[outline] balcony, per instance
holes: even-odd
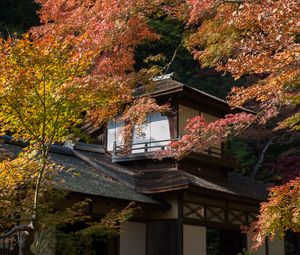
[[[151,158],[151,157],[154,153],[155,152],[165,150],[167,149],[169,144],[173,141],[179,140],[177,139],[168,139],[166,140],[151,141],[143,142],[133,143],[129,146],[117,145],[115,141],[113,145],[112,158],[113,162],[118,162],[143,159]]]
[[[112,158],[112,162],[120,162],[137,160],[148,159],[152,157],[154,153],[160,151],[167,150],[169,145],[172,141],[176,141],[180,138],[174,138],[176,139],[171,139],[155,141],[149,141],[145,142],[133,143],[129,146],[125,147],[122,145],[117,145],[115,141],[113,145]],[[235,161],[235,158],[233,156],[226,153],[220,148],[214,147],[209,147],[208,149],[204,149],[201,153],[192,153],[194,159],[197,155],[215,160],[218,159],[221,161]]]

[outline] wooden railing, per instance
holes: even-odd
[[[18,248],[17,240],[15,236],[11,236],[13,237],[9,237],[1,239],[0,240],[0,255],[19,255]]]
[[[125,154],[132,154],[137,152],[135,151],[139,151],[139,153],[146,153],[152,151],[155,149],[159,148],[159,150],[165,150],[172,141],[176,141],[179,139],[177,138],[173,139],[170,139],[154,141],[145,142],[133,143],[127,146],[121,145],[117,145],[115,141],[113,145],[113,150],[112,154],[115,155],[127,153]],[[164,145],[160,144],[158,143],[165,143]]]
[[[121,145],[117,145],[114,141],[112,155],[115,156],[128,155],[137,153],[141,154],[142,153],[147,153],[155,151],[164,150],[166,150],[171,142],[173,141],[177,141],[180,139],[178,138],[173,138],[175,139],[171,139],[154,141],[145,142],[133,143],[127,146]],[[233,159],[233,157],[229,155],[225,155],[221,148],[213,147],[209,147],[208,149],[204,149],[201,153],[214,157],[222,158]]]
[[[221,149],[222,148],[212,147],[207,148],[209,149],[205,149],[203,150],[204,154],[206,154],[210,156],[222,158],[226,157],[225,156],[225,155]],[[228,158],[228,155],[227,156]]]

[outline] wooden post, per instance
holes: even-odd
[[[114,141],[113,146],[113,153],[111,154],[116,155],[117,145],[116,146],[116,141]]]
[[[211,156],[212,150],[211,152],[211,147],[209,147],[208,150],[208,155]]]

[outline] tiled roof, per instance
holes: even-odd
[[[187,189],[189,186],[193,186],[201,188],[225,193],[238,196],[260,200],[265,200],[267,195],[266,191],[266,187],[263,183],[233,172],[228,174],[228,178],[218,179],[211,179],[195,176],[185,172],[185,171],[174,169],[135,170],[131,170],[120,165],[112,162],[110,157],[104,154],[100,154],[78,151],[74,152],[78,157],[87,162],[95,168],[103,173],[143,194],[154,194],[183,189]]]
[[[119,199],[154,204],[159,203],[144,194],[139,193],[125,185],[112,179],[108,176],[97,170],[75,156],[55,153],[50,153],[50,159],[57,165],[63,166],[63,170],[59,172],[58,176],[56,177],[57,187],[66,190],[86,194]],[[11,156],[15,157],[22,151],[22,147],[20,146],[2,143],[0,153],[1,155],[9,153]],[[54,146],[55,149],[62,146]],[[61,147],[61,151],[65,151],[65,149]]]
[[[218,179],[211,179],[192,175],[182,170],[172,169],[133,170],[112,162],[111,157],[107,154],[96,152],[86,152],[82,143],[79,149],[72,150],[63,148],[57,145],[52,148],[51,159],[55,163],[64,167],[64,171],[60,172],[57,181],[57,187],[75,192],[112,198],[143,202],[156,204],[154,203],[158,203],[147,195],[152,194],[156,194],[178,190],[185,190],[192,186],[207,190],[215,191],[241,197],[259,200],[265,200],[267,195],[266,190],[266,186],[262,183],[235,173],[229,173],[228,178]],[[4,149],[15,156],[22,150],[22,147],[6,144],[2,144],[2,154]],[[66,150],[67,154],[61,153]]]
[[[180,82],[173,78],[172,74],[169,75],[159,76],[155,79],[154,78],[154,83],[150,83],[149,85],[136,88],[133,93],[134,97],[139,97],[148,94],[154,97],[175,93],[180,92],[189,91],[194,94],[203,99],[208,100],[215,103],[215,104],[219,104],[228,109],[226,110],[230,111],[232,110],[227,101],[207,93],[203,91],[185,84]],[[246,108],[240,107],[235,110],[244,111],[254,114],[256,113]]]
[[[213,179],[197,177],[193,175],[187,174],[189,180],[191,185],[198,187],[205,188],[205,189],[217,191],[241,197],[250,198],[258,200],[265,200],[267,197],[266,186],[263,182],[257,181],[234,172],[228,172],[228,178],[220,179]]]

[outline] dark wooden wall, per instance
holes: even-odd
[[[155,221],[147,223],[147,255],[179,255],[178,238],[178,224],[177,220],[164,220],[160,221]]]

